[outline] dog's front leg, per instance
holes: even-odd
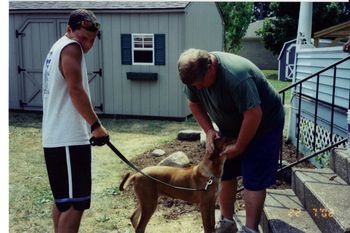
[[[211,201],[205,200],[207,201],[202,201],[200,204],[200,209],[203,225],[204,229],[204,233],[214,233],[215,231],[215,201]]]

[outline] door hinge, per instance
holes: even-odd
[[[20,36],[25,36],[25,33],[21,32],[20,33],[17,29],[16,32],[16,38],[18,38]]]
[[[26,69],[21,68],[18,64],[17,69],[19,75],[22,71],[26,71]]]
[[[98,68],[100,69],[97,71],[92,72],[95,74],[99,74],[100,77],[102,77],[102,68]]]
[[[23,107],[27,105],[27,103],[26,103],[21,100],[19,100],[19,103],[20,107]]]
[[[102,113],[103,111],[103,103],[101,103],[100,106],[94,106],[95,109],[99,109]]]

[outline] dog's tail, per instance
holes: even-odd
[[[132,180],[133,176],[129,176],[131,175],[131,173],[127,173],[124,177],[119,187],[119,190],[122,191],[129,185]]]

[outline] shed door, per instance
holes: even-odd
[[[18,46],[19,50],[18,73],[20,76],[20,81],[19,86],[21,95],[20,100],[20,104],[23,108],[30,109],[42,109],[42,96],[41,92],[42,86],[42,71],[43,63],[49,50],[54,42],[56,41],[56,35],[57,33],[55,29],[55,20],[42,20],[27,20],[21,28],[17,30]]]
[[[290,45],[289,46],[286,50],[286,61],[285,78],[288,80],[292,80],[293,78],[295,66],[295,54],[296,46],[294,43]]]
[[[56,40],[62,36],[66,30],[66,20],[54,19],[33,19],[31,20],[27,20],[21,28],[17,30],[19,51],[18,72],[20,76],[21,106],[25,109],[42,109],[42,95],[41,91],[42,87],[42,69],[43,63],[49,50]],[[102,62],[102,55],[100,52],[101,46],[101,42],[99,38],[96,38],[94,47],[89,52],[86,57],[90,88],[92,102],[98,112],[103,112],[102,83],[102,70],[101,66]]]

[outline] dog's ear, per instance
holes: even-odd
[[[214,140],[214,153],[210,155],[209,154],[209,159],[213,161],[215,159],[219,157],[221,153],[225,150],[227,146],[235,143],[236,141],[236,139],[232,138],[219,138]]]
[[[224,148],[225,140],[223,138],[219,138],[214,140],[214,152],[211,154],[210,154],[208,158],[213,161],[213,160],[217,159],[220,155],[220,154],[223,150]]]

